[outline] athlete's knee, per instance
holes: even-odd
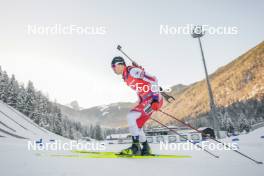
[[[137,126],[137,120],[141,115],[141,113],[139,112],[134,111],[130,111],[127,116],[128,125],[129,127],[136,126]]]

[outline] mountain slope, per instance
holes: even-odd
[[[262,100],[264,96],[264,41],[258,45],[236,59],[232,62],[227,65],[222,67],[210,76],[210,79],[215,100],[217,107],[227,107],[237,102],[252,100]],[[173,91],[172,94],[176,97],[176,101],[170,104],[164,109],[168,112],[178,117],[179,118],[198,117],[209,112],[209,105],[207,87],[205,80],[202,80],[191,85],[186,88],[181,92],[177,92]],[[166,122],[170,120],[162,115],[161,119]]]
[[[60,105],[63,114],[66,115],[69,119],[73,120],[78,121],[85,125],[96,124],[100,124],[101,126],[108,127],[122,127],[126,126],[126,116],[129,110],[133,107],[133,103],[119,102],[121,103],[115,103],[107,105],[93,107],[91,108],[80,110],[76,110],[63,105]]]

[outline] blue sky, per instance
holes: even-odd
[[[1,1],[0,12],[0,66],[10,74],[15,74],[18,80],[25,83],[29,80],[33,81],[36,88],[48,94],[52,100],[56,99],[60,103],[65,104],[75,99],[84,107],[88,107],[122,101],[136,101],[137,97],[122,81],[120,77],[116,76],[111,70],[110,63],[113,56],[120,55],[116,49],[116,44],[121,44],[126,52],[138,62],[144,66],[147,71],[157,76],[161,85],[169,86],[181,83],[190,84],[204,78],[204,74],[197,40],[193,39],[188,35],[181,34],[173,35],[160,35],[160,25],[179,26],[190,24],[204,24],[215,27],[222,26],[235,26],[238,30],[238,35],[207,35],[202,38],[209,72],[213,72],[218,68],[228,63],[262,41],[264,37],[264,25],[263,21],[264,15],[264,2],[260,0],[246,0],[242,1],[234,0],[217,0],[213,1],[205,0],[190,1],[186,0],[142,1],[115,0],[111,1],[104,0],[90,1],[60,1],[56,0],[38,1],[11,1]],[[86,26],[104,26],[106,30],[106,35],[27,35],[27,25],[38,25],[47,26],[55,24]]]

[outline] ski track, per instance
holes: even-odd
[[[17,131],[7,125],[1,121],[0,120],[0,124],[5,127],[14,132],[15,132]]]
[[[66,139],[62,137],[57,135],[50,132],[34,123],[33,121],[16,110],[1,101],[0,102],[0,128],[5,131],[10,133],[11,134],[15,134],[11,137],[17,138],[14,135],[20,136],[27,139],[34,139],[38,140],[40,139],[44,139],[47,141],[53,138],[64,139]],[[10,137],[10,134],[6,136]],[[0,132],[3,133],[3,132],[4,131]]]
[[[16,138],[23,139],[27,139],[27,138],[14,134],[9,132],[5,130],[0,128],[0,132],[4,133]]]
[[[49,133],[47,131],[36,124],[30,120],[30,119],[20,112],[19,112],[12,107],[11,106],[7,106],[10,110],[16,114],[21,117],[26,121],[40,130],[46,133]],[[3,102],[0,103],[5,104]]]
[[[9,116],[7,114],[0,110],[0,114],[1,113],[6,117],[18,125],[26,130],[29,130],[27,128],[20,124]]]

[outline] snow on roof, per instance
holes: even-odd
[[[212,129],[209,127],[201,127],[197,129],[200,130],[204,130],[208,128]]]
[[[103,111],[109,108],[109,106],[107,105],[101,105],[103,106],[99,106],[100,111]]]
[[[104,116],[110,112],[105,111],[107,112],[103,112],[102,115],[103,116]]]
[[[126,133],[124,134],[112,134],[107,136],[106,139],[122,139],[127,138],[132,135],[130,133]]]

